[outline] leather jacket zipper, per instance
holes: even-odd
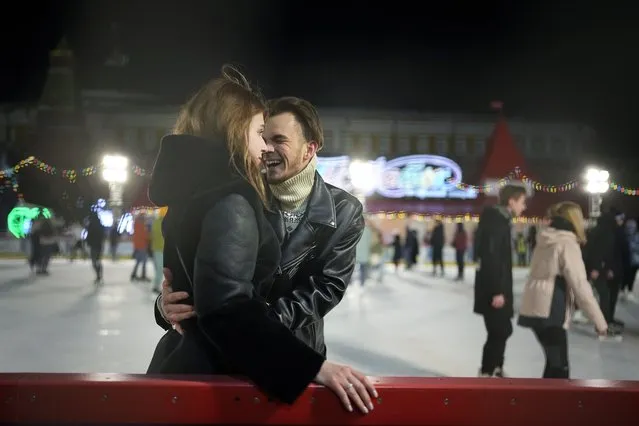
[[[315,244],[309,248],[280,268],[279,268],[278,272],[282,272],[296,267],[300,265],[303,259],[315,248]]]

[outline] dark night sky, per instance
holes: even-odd
[[[628,149],[639,152],[639,145],[634,142],[639,90],[639,60],[636,50],[639,32],[636,23],[639,9],[628,0],[603,9],[599,1],[518,1],[381,2],[377,5],[367,1],[318,2],[265,0],[203,1],[91,1],[22,1],[0,30],[4,41],[0,85],[0,100],[38,98],[47,64],[47,52],[65,32],[77,54],[81,84],[93,88],[105,87],[156,93],[178,102],[218,71],[221,64],[229,61],[242,64],[252,80],[258,82],[268,96],[291,94],[307,98],[318,105],[410,109],[459,112],[486,112],[492,99],[504,100],[508,114],[555,120],[580,120],[596,127],[605,146],[600,149],[615,157]],[[128,67],[116,73],[100,65],[114,46],[109,29],[111,22],[119,22],[119,47],[131,57]]]

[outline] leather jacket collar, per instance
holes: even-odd
[[[305,216],[298,227],[305,223],[315,229],[320,225],[329,227],[333,229],[337,228],[335,203],[332,194],[320,175],[316,172],[312,190],[310,194]],[[284,220],[276,199],[272,198],[269,211],[265,213],[275,231],[280,243],[284,243],[286,236]],[[284,245],[288,248],[290,244],[290,240]],[[284,252],[283,259],[288,257]],[[294,234],[299,238],[298,232]]]
[[[316,224],[327,226],[332,228],[336,228],[336,216],[335,203],[331,192],[318,172],[315,172],[315,177],[312,190],[309,196],[306,212],[305,221]],[[271,205],[272,212],[279,212],[279,207],[276,200],[272,196]]]
[[[332,228],[336,228],[336,213],[334,199],[329,189],[318,172],[316,172],[313,188],[310,195],[310,198],[307,210],[307,221],[318,224],[327,226]]]

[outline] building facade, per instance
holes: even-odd
[[[494,127],[495,114],[474,116],[462,115],[328,109],[320,108],[325,135],[324,156],[346,155],[363,160],[384,156],[388,158],[414,154],[435,154],[450,158],[461,166],[469,183],[475,183],[486,149],[486,143]],[[180,106],[161,105],[151,96],[104,91],[84,91],[81,98],[88,143],[97,151],[117,149],[128,153],[141,167],[150,167],[159,147],[161,137],[170,132]],[[560,183],[575,177],[581,170],[583,158],[596,141],[596,134],[592,128],[576,123],[554,123],[534,122],[515,117],[509,119],[509,126],[518,148],[538,178],[551,183]],[[0,117],[0,135],[5,135],[5,139],[20,144],[27,142],[31,133],[35,132],[38,110],[18,109]]]
[[[478,164],[485,155],[486,143],[494,127],[495,114],[478,116],[329,109],[320,108],[325,135],[324,156],[348,155],[360,159],[372,159],[382,156],[390,158],[407,155],[429,153],[451,158],[461,165],[467,176],[473,176]],[[84,92],[82,97],[87,129],[94,147],[114,143],[137,157],[153,156],[157,151],[161,137],[169,132],[176,119],[178,106],[153,105],[152,98],[141,95],[123,94],[115,92]],[[595,142],[596,134],[592,128],[576,123],[555,123],[533,122],[517,117],[509,119],[509,126],[518,147],[531,169],[540,172],[552,165],[560,165],[563,171],[579,166],[578,162]],[[17,136],[24,132],[24,118],[13,133]]]
[[[151,168],[158,149],[161,137],[169,132],[176,118],[180,106],[164,104],[159,98],[144,94],[126,93],[110,90],[79,90],[75,82],[73,53],[64,40],[51,53],[51,66],[41,101],[36,104],[0,105],[0,140],[7,146],[21,146],[20,151],[39,157],[55,166],[66,167],[55,162],[64,162],[66,153],[60,146],[77,151],[84,151],[92,163],[106,153],[117,150],[129,155],[132,161],[143,168]],[[354,159],[392,158],[414,154],[434,154],[449,158],[461,166],[466,183],[476,183],[486,149],[496,118],[495,114],[473,115],[319,108],[325,132],[325,146],[321,156],[347,155]],[[575,123],[538,122],[516,117],[508,119],[510,131],[530,170],[534,171],[538,179],[550,183],[561,183],[571,179],[581,172],[583,158],[597,138],[594,130],[586,125]]]

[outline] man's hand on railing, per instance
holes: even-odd
[[[173,278],[171,272],[168,268],[163,268],[164,279],[162,285],[160,309],[163,317],[172,324],[173,328],[181,334],[184,334],[179,324],[179,322],[192,317],[196,314],[192,305],[184,304],[179,303],[179,302],[188,298],[189,294],[183,291],[173,292],[172,288],[170,284]]]
[[[369,378],[363,374],[347,366],[325,361],[315,379],[316,383],[323,385],[337,394],[344,406],[349,411],[353,411],[353,404],[366,414],[375,409],[370,397],[378,398],[378,394]]]

